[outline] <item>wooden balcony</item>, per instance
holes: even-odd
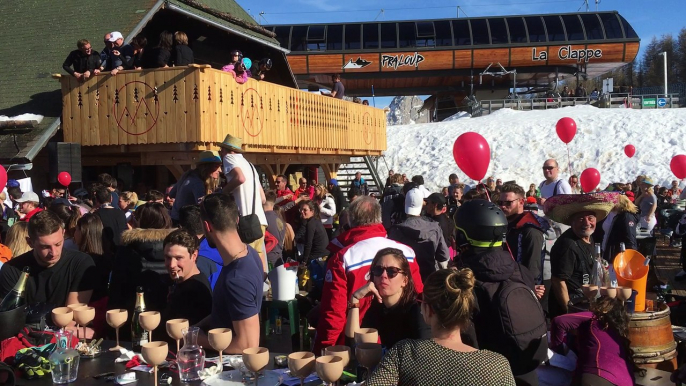
[[[380,155],[386,148],[386,119],[383,110],[251,79],[245,84],[238,84],[230,74],[201,65],[185,67],[124,71],[116,75],[98,75],[82,83],[69,76],[56,76],[61,83],[63,100],[62,125],[65,142],[80,143],[91,154],[101,151],[110,153],[113,148],[118,152],[177,151],[181,149],[197,150],[213,148],[229,134],[243,138],[245,153],[348,156],[359,155]]]

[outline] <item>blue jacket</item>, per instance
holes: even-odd
[[[211,287],[213,290],[223,266],[223,261],[217,249],[210,247],[207,240],[204,237],[200,244],[198,256],[196,264],[201,273],[202,273],[207,277]]]

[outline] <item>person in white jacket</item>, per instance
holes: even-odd
[[[330,241],[332,238],[334,218],[336,214],[336,206],[335,201],[332,195],[328,193],[327,187],[323,184],[317,184],[315,188],[315,195],[314,199],[318,204],[320,208],[320,217]]]

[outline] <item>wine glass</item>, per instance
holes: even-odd
[[[220,370],[223,370],[223,359],[222,355],[224,350],[229,346],[232,340],[232,330],[228,328],[216,328],[208,331],[208,339],[211,347],[219,352],[219,366]]]
[[[610,298],[615,298],[617,295],[617,288],[609,287],[600,287],[600,295],[602,296],[606,296]]]
[[[623,302],[624,302],[630,298],[632,293],[632,288],[628,287],[618,287],[617,290],[617,298],[618,298]]]
[[[378,343],[378,330],[373,328],[362,328],[355,332],[355,344],[364,343]]]
[[[321,380],[330,385],[339,380],[342,375],[344,366],[343,365],[343,361],[342,357],[331,355],[320,356],[320,357],[316,359],[316,371]]]
[[[127,322],[128,316],[128,311],[125,309],[115,309],[106,311],[106,320],[109,325],[113,328],[115,328],[116,334],[116,346],[109,349],[109,351],[118,351],[122,348],[119,343],[119,330],[122,325]]]
[[[73,303],[66,306],[69,308],[73,311],[77,308],[84,307],[88,305],[85,303]],[[77,337],[78,339],[78,331],[79,325],[77,321],[76,325],[76,329]]]
[[[311,374],[315,367],[315,357],[314,353],[310,352],[306,352],[298,352],[292,353],[288,355],[288,367],[292,375],[300,379],[300,385],[304,386],[304,379]]]
[[[342,345],[335,345],[337,346],[332,346],[325,348],[325,355],[329,355],[338,356],[343,359],[343,368],[347,367],[350,361],[351,355],[351,351],[350,347]]]
[[[55,325],[61,329],[64,329],[73,319],[73,312],[70,308],[66,307],[60,307],[52,309],[52,318]]]
[[[166,322],[166,329],[168,334],[172,339],[176,340],[177,346],[177,356],[180,349],[180,341],[183,337],[183,330],[189,328],[189,323],[188,319],[172,319]]]
[[[152,330],[156,329],[161,321],[161,317],[159,311],[146,311],[139,314],[139,320],[140,324],[148,333],[148,340],[152,342]]]
[[[356,358],[359,364],[363,367],[367,369],[367,381],[368,379],[372,368],[373,368],[380,362],[382,355],[382,348],[381,344],[375,343],[359,343],[356,347]]]
[[[71,309],[72,311],[78,308],[83,307],[88,305],[85,303],[75,303],[73,304],[67,305],[67,308]]]
[[[243,361],[245,365],[248,370],[254,373],[255,377],[255,385],[259,384],[258,383],[259,373],[266,367],[269,362],[269,351],[267,348],[259,347],[249,348],[243,350],[242,355]]]
[[[76,308],[73,312],[76,323],[80,325],[83,329],[84,337],[84,341],[86,338],[86,325],[94,319],[95,315],[95,307],[84,306]],[[78,334],[78,328],[77,330],[77,336]]]
[[[591,301],[597,296],[598,292],[598,287],[599,286],[595,285],[584,284],[582,287],[582,292],[589,302]]]
[[[168,349],[168,345],[166,342],[159,341],[143,344],[142,347],[141,354],[146,362],[154,366],[154,385],[157,386],[158,384],[158,365],[163,363],[167,357]]]

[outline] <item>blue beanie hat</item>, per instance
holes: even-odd
[[[330,180],[330,184],[335,185],[333,186],[338,186],[338,181],[335,179],[333,178]]]

